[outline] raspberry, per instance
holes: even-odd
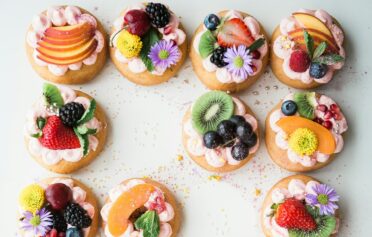
[[[290,57],[289,67],[294,71],[297,72],[305,72],[308,68],[311,62],[311,61],[308,54],[305,51],[301,50],[295,50],[297,51],[293,51]]]

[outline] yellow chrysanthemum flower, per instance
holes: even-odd
[[[142,42],[140,37],[129,32],[125,30],[123,30],[119,35],[117,41],[117,47],[122,54],[127,58],[130,58],[138,56],[142,48]]]
[[[45,201],[45,194],[44,189],[40,186],[36,184],[32,184],[23,189],[20,195],[19,200],[22,209],[34,213],[40,209],[41,209]]]
[[[299,128],[294,131],[294,132],[290,134],[289,139],[289,147],[297,154],[301,156],[307,155],[311,155],[317,150],[318,146],[318,139],[315,133],[311,130],[307,128]]]

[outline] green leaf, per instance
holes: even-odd
[[[212,54],[215,47],[216,39],[212,32],[208,30],[207,31],[203,33],[200,39],[199,47],[199,52],[201,56],[203,59],[207,57],[211,54]]]
[[[310,56],[310,58],[313,54],[314,42],[312,37],[305,29],[304,32],[304,39],[308,53]]]
[[[332,65],[337,63],[340,62],[344,61],[344,58],[341,56],[337,54],[329,54],[325,55],[318,57],[313,60],[313,62],[315,62],[328,65]]]
[[[41,131],[45,125],[46,121],[45,118],[41,117],[38,117],[36,121],[37,125],[37,126]]]
[[[63,106],[64,105],[64,101],[59,90],[57,86],[47,83],[45,83],[43,87],[43,95],[47,104],[51,106],[54,106],[58,108]]]
[[[95,99],[92,99],[90,102],[90,104],[88,108],[84,113],[83,115],[77,123],[77,125],[81,125],[91,120],[94,116],[96,108],[96,103]]]
[[[143,230],[143,236],[146,237],[158,237],[160,230],[160,223],[158,215],[156,212],[157,211],[147,211],[136,220],[134,224],[136,229],[140,229]]]
[[[85,125],[81,125],[76,128],[76,129],[79,134],[84,135],[91,135],[96,133],[97,131],[97,129],[93,129],[89,128]]]
[[[320,43],[315,50],[313,54],[313,57],[314,59],[320,57],[325,51],[327,47],[327,43],[323,41],[323,42]]]
[[[265,38],[260,38],[256,40],[248,47],[249,52],[250,51],[251,52],[258,49],[259,48],[265,43]]]
[[[148,71],[150,71],[150,72],[154,70],[154,66],[151,60],[148,56],[149,53],[151,48],[154,44],[160,40],[160,38],[157,31],[153,28],[150,28],[147,32],[142,38],[142,43],[143,45],[140,53],[140,57],[143,62],[145,65]]]
[[[38,132],[40,133],[32,134],[31,133],[31,137],[38,138],[42,137],[42,132]]]
[[[74,128],[74,131],[79,140],[81,146],[83,150],[83,154],[84,156],[88,154],[89,148],[89,142],[88,135],[83,135],[79,133],[77,128]]]

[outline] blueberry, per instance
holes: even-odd
[[[245,144],[241,142],[238,143],[232,147],[231,154],[234,159],[240,161],[245,159],[249,154],[249,147]]]
[[[245,123],[246,121],[244,117],[239,115],[233,115],[229,120],[236,124],[237,125],[242,124],[240,123]]]
[[[323,77],[327,72],[328,70],[328,66],[324,64],[316,63],[312,62],[310,66],[310,70],[309,72],[310,76],[318,79]]]
[[[210,149],[213,149],[223,144],[223,139],[217,132],[213,131],[208,131],[210,132],[205,133],[203,137],[203,141],[205,146]]]
[[[220,23],[220,21],[219,17],[214,14],[210,14],[207,16],[206,17],[204,21],[204,24],[208,30],[214,31]]]
[[[83,235],[81,231],[80,229],[79,231],[79,229],[75,227],[70,227],[72,228],[68,228],[65,235],[67,237],[82,237]]]
[[[288,100],[283,103],[282,102],[281,110],[283,114],[287,116],[291,116],[295,114],[297,111],[297,105],[294,101],[290,100]]]
[[[256,145],[257,141],[257,135],[254,133],[252,133],[250,137],[245,140],[240,140],[244,143],[250,148],[251,148]]]
[[[252,127],[249,123],[245,122],[243,123],[241,123],[237,126],[236,131],[237,137],[241,139],[244,142],[248,140],[251,137],[252,133]]]

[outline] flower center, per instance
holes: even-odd
[[[316,135],[312,130],[305,128],[297,128],[291,135],[290,133],[289,143],[288,143],[290,148],[297,154],[301,156],[307,155],[311,155],[315,152],[318,147],[318,140]]]
[[[241,56],[237,56],[234,60],[233,62],[235,67],[238,68],[239,68],[243,67],[244,63],[244,61],[242,57]]]
[[[169,52],[166,50],[160,50],[158,55],[160,59],[164,60],[168,58],[169,56]]]
[[[324,205],[328,204],[328,196],[325,194],[319,194],[317,198],[317,199],[320,204]]]
[[[33,216],[30,220],[30,224],[35,227],[40,225],[41,221],[40,216],[38,215]]]

